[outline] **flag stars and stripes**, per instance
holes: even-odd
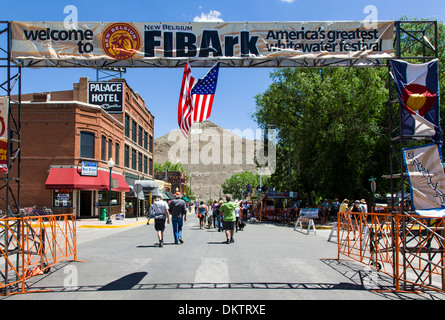
[[[215,64],[203,79],[196,79],[192,77],[190,67],[186,62],[178,107],[178,124],[184,135],[187,139],[189,129],[194,122],[200,122],[205,120],[210,117],[214,96],[216,89],[219,67],[219,63]]]

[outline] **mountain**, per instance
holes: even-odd
[[[221,185],[224,181],[233,175],[245,171],[249,171],[255,174],[257,172],[257,168],[254,162],[255,150],[262,147],[262,142],[255,138],[256,132],[250,129],[241,130],[237,129],[230,130],[224,129],[209,120],[193,125],[186,140],[180,130],[176,129],[163,136],[156,139],[154,143],[155,151],[155,162],[163,163],[167,160],[173,163],[180,162],[192,178],[188,183],[195,195],[204,200],[218,199],[223,196]],[[241,195],[232,195],[237,199]]]

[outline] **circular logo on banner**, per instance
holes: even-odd
[[[141,46],[141,37],[138,31],[135,27],[130,24],[126,23],[113,23],[104,30],[102,34],[102,48],[104,52],[109,56],[116,59],[123,60],[129,59],[133,57],[139,50]]]
[[[431,108],[434,105],[437,98],[436,94],[431,90],[425,86],[417,84],[410,84],[404,88],[402,94],[402,98],[404,102],[406,107],[411,110],[406,110],[411,113],[418,113],[423,117]]]

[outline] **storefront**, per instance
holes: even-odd
[[[48,177],[45,184],[46,188],[52,190],[52,208],[68,208],[77,213],[77,217],[82,218],[98,217],[100,212],[101,208],[108,208],[108,195],[110,175],[109,171],[101,169],[92,170],[87,173],[80,168],[68,167],[51,167]],[[111,177],[111,214],[119,213],[124,211],[124,195],[130,188],[121,174],[112,172]]]
[[[157,182],[153,180],[136,180],[130,177],[126,176],[125,178],[129,186],[129,191],[125,195],[125,213],[127,217],[139,217],[144,216],[147,209],[153,201],[155,196],[162,195],[159,190],[159,186]]]

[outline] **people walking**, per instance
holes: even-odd
[[[222,230],[222,221],[223,215],[221,215],[220,210],[219,210],[223,203],[223,202],[221,199],[218,203],[217,207],[216,205],[217,218],[218,232],[221,232]]]
[[[155,225],[155,229],[157,232],[159,243],[159,247],[163,247],[164,241],[164,233],[166,220],[169,225],[170,221],[169,210],[168,204],[164,201],[163,202],[161,195],[157,196],[152,206],[154,213]]]
[[[366,213],[368,213],[368,207],[366,202],[365,199],[361,199],[360,202],[361,212]]]
[[[235,208],[235,215],[236,219],[235,224],[235,229],[237,233],[239,228],[240,214],[240,207],[236,207],[238,208]]]
[[[216,228],[217,224],[217,220],[219,215],[218,212],[218,201],[216,200],[215,199],[212,206],[212,210],[213,220],[212,218],[213,224],[213,228]]]
[[[333,202],[331,214],[333,217],[335,221],[337,218],[338,213],[340,209],[341,204],[339,202],[338,198],[335,198],[334,202]]]
[[[170,202],[169,207],[170,212],[172,217],[172,221],[174,240],[175,244],[184,243],[182,236],[183,223],[187,220],[187,209],[185,201],[181,198],[181,194],[177,191],[175,194],[175,199]]]
[[[340,207],[339,212],[347,212],[348,210],[349,201],[348,199],[344,199],[341,204]]]
[[[206,219],[207,211],[207,207],[205,203],[205,201],[201,201],[200,205],[198,208],[198,216],[200,225],[200,229],[204,229]]]
[[[222,213],[223,215],[223,229],[225,232],[226,238],[226,242],[227,244],[235,242],[234,241],[234,237],[233,239],[236,219],[235,212],[235,208],[239,207],[241,205],[242,201],[238,202],[232,202],[232,196],[228,194],[227,196],[226,194],[226,202],[222,204],[219,210],[221,215]]]

